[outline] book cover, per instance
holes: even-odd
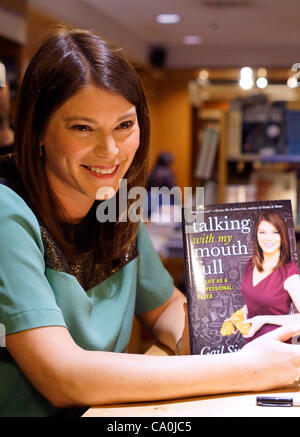
[[[185,266],[186,289],[188,304],[188,311],[192,354],[217,354],[236,351],[242,348],[246,342],[243,329],[247,328],[247,324],[239,324],[242,309],[248,301],[244,292],[244,287],[246,267],[250,265],[257,250],[255,240],[257,234],[256,227],[265,218],[272,217],[273,223],[280,223],[280,231],[281,241],[288,241],[290,263],[298,272],[296,244],[291,203],[288,199],[281,201],[270,201],[212,205],[194,209],[184,209],[182,224]],[[286,314],[295,311],[295,307],[290,302]],[[259,285],[263,286],[263,281],[269,281],[273,277],[267,276]]]

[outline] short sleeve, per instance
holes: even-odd
[[[136,303],[136,314],[146,312],[156,308],[163,304],[172,294],[174,290],[174,283],[172,278],[163,265],[156,251],[153,246],[144,223],[142,222],[139,229],[138,236],[138,249],[139,253],[138,260],[137,290]]]
[[[6,335],[28,329],[44,326],[59,325],[66,327],[62,313],[56,302],[54,294],[45,275],[44,251],[39,224],[35,216],[21,197],[8,187],[0,185],[0,251],[1,255],[0,262],[0,323],[4,324]]]
[[[299,274],[299,269],[297,265],[294,261],[292,261],[287,264],[286,263],[285,270],[285,279],[286,279],[291,276],[297,274]]]

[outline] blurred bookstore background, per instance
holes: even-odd
[[[63,23],[94,30],[126,49],[141,76],[147,93],[152,124],[149,175],[159,156],[165,152],[172,156],[171,170],[176,184],[184,193],[184,187],[205,187],[205,204],[259,200],[290,199],[293,206],[297,242],[300,248],[300,94],[299,90],[300,72],[300,0],[138,0],[0,0],[0,59],[6,68],[10,92],[9,121],[13,128],[18,86],[30,58],[53,25]],[[153,242],[180,289],[185,289],[181,232],[181,224],[155,219],[165,206],[163,202],[152,207],[148,227]],[[175,211],[178,206],[173,201],[171,207]]]

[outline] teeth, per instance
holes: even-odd
[[[87,168],[88,168],[92,171],[99,174],[110,174],[114,172],[116,168],[116,166],[112,168],[108,169],[101,169],[94,167],[90,166],[92,167],[87,166]]]

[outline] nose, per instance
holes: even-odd
[[[111,135],[109,136],[105,136],[105,137],[101,135],[98,139],[97,137],[97,142],[94,148],[94,152],[97,157],[102,158],[110,159],[115,156],[119,153],[119,149],[114,139]]]
[[[273,240],[273,234],[271,234],[267,233],[265,237],[266,242],[267,241],[269,241]]]

